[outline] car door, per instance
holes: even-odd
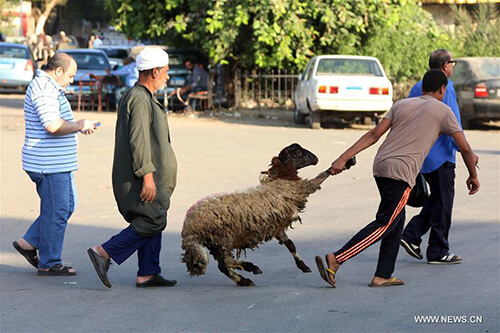
[[[315,66],[317,58],[314,58],[310,61],[310,65],[306,74],[304,78],[304,84],[303,91],[304,95],[303,99],[304,107],[303,105],[304,110],[308,110],[309,112],[308,103],[307,105],[308,99],[309,99],[313,97],[315,93],[314,89],[315,85],[313,77],[313,74],[315,70]]]
[[[305,78],[307,77],[307,73],[308,73],[311,66],[312,60],[307,64],[307,65],[304,71],[299,77],[298,83],[295,92],[295,102],[298,110],[306,110],[305,98],[306,94],[305,90],[306,84]]]

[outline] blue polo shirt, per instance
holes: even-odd
[[[448,135],[442,134],[435,143],[428,154],[425,160],[421,170],[422,173],[429,173],[436,170],[446,162],[456,163],[456,152],[458,148],[452,137]],[[456,95],[452,81],[448,79],[447,88],[442,102],[449,106],[455,115],[461,127],[462,127]],[[408,97],[417,97],[422,95],[422,81],[420,81],[413,86]]]

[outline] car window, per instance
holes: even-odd
[[[314,70],[315,62],[316,64],[316,59],[312,59],[310,62],[310,64],[308,66],[307,71],[304,77],[304,80],[309,80],[312,76]]]
[[[453,75],[449,78],[456,84],[460,84],[464,81],[467,76],[470,76],[470,70],[469,66],[466,62],[460,61],[459,60],[454,68],[453,73]]]
[[[376,76],[380,77],[383,76],[382,72],[377,62],[372,60],[360,59],[321,59],[319,63],[317,68],[316,75],[353,75],[372,76]]]
[[[27,50],[23,48],[2,45],[1,47],[0,45],[0,58],[9,58],[28,59],[29,55]]]
[[[169,54],[169,66],[175,66],[184,65],[184,60],[182,56],[178,54]]]
[[[68,53],[73,57],[77,63],[78,69],[97,70],[104,70],[105,68],[109,68],[109,66],[104,55],[95,53],[89,54],[91,53]]]
[[[496,58],[498,59],[482,59],[479,61],[474,63],[474,67],[475,67],[479,77],[482,78],[500,76],[500,58]]]
[[[112,48],[99,48],[102,49],[106,53],[108,57],[113,58],[119,58],[123,59],[127,57],[128,55],[128,50],[124,49]]]
[[[311,60],[307,65],[302,75],[302,80],[305,80],[305,78],[307,75],[311,66]]]

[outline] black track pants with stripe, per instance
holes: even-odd
[[[406,182],[382,177],[374,177],[381,197],[381,201],[376,215],[376,219],[362,229],[353,237],[338,251],[334,253],[339,265],[352,258],[379,240],[381,240],[377,269],[375,275],[382,278],[390,278],[394,271],[395,263],[399,249],[402,232],[404,226],[405,214],[405,206],[411,189]]]

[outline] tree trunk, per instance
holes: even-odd
[[[45,9],[41,15],[39,16],[37,24],[36,23],[35,34],[38,35],[44,32],[44,27],[47,20],[51,12],[57,4],[58,4],[63,0],[51,0],[50,2],[46,4]]]

